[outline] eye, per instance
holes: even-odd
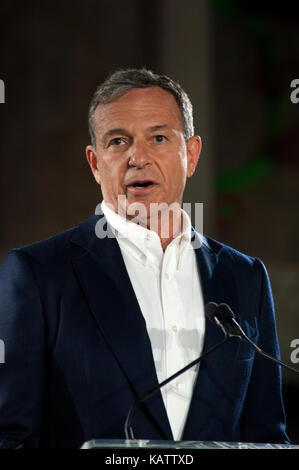
[[[119,146],[123,144],[124,143],[123,139],[119,137],[116,137],[111,140],[110,140],[108,145],[111,146]]]
[[[167,140],[167,138],[165,136],[161,135],[155,135],[154,138],[155,142],[160,143],[161,143]]]

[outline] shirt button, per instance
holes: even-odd
[[[169,280],[170,276],[166,273],[164,277],[165,277],[166,280]]]
[[[141,262],[144,263],[146,262],[146,256],[143,254],[142,253],[139,257]]]
[[[173,325],[172,327],[172,331],[176,333],[177,333],[178,329],[176,325]]]

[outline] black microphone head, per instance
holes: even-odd
[[[223,320],[228,319],[235,318],[235,315],[230,307],[230,306],[225,303],[220,303],[219,306],[217,313],[218,318]]]
[[[205,307],[205,313],[208,319],[212,322],[214,321],[215,314],[219,307],[217,303],[213,302],[209,302]]]

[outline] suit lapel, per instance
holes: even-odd
[[[218,350],[210,355],[200,363],[199,372],[197,378],[183,435],[183,439],[200,439],[200,436],[205,436],[205,431],[211,427],[213,411],[219,406],[219,398],[221,395],[222,385],[225,380],[225,370],[232,368],[232,362],[237,350],[234,338]],[[214,302],[218,303],[225,302],[230,304],[234,294],[232,291],[234,283],[229,270],[226,269],[219,260],[219,256],[217,251],[212,250],[204,238],[204,240],[200,248],[195,250],[199,269],[205,306],[209,302]],[[221,342],[224,338],[223,334],[219,328],[214,324],[207,320],[206,322],[204,346],[202,354],[212,347]]]
[[[95,227],[99,217],[94,216],[81,225],[72,241],[73,244],[81,246],[80,255],[74,256],[72,262],[91,312],[96,322],[116,359],[136,392],[136,396],[154,387],[158,382],[149,338],[147,332],[145,321],[141,311],[127,272],[118,244],[112,233],[108,232],[106,237],[99,241],[95,234]],[[172,439],[172,434],[161,393],[157,393],[144,403],[160,428],[166,439]]]

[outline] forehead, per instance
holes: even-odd
[[[177,103],[173,95],[167,91],[159,87],[151,87],[143,89],[133,89],[108,104],[99,104],[94,113],[94,126],[96,134],[101,134],[107,132],[109,128],[116,127],[126,128],[129,130],[136,127],[141,128],[146,128],[157,125],[166,125],[175,129],[182,131],[181,114]]]

